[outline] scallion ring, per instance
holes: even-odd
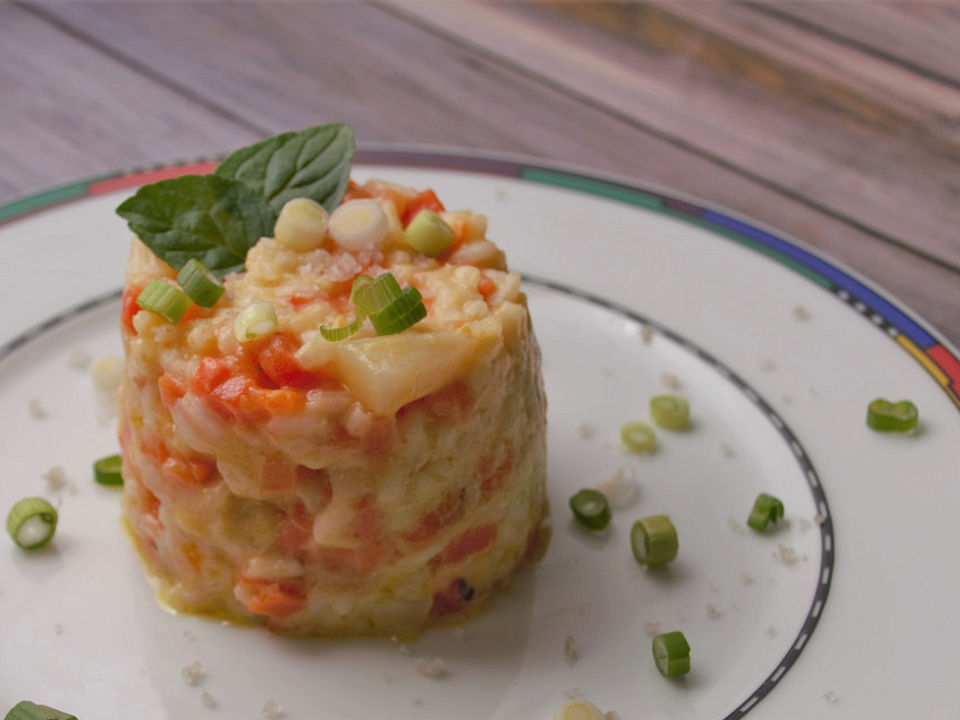
[[[582,525],[592,530],[601,530],[607,527],[611,519],[611,510],[606,496],[594,489],[582,489],[570,498],[569,505],[577,521]]]
[[[652,641],[652,650],[655,663],[662,676],[670,678],[677,677],[687,674],[690,670],[690,647],[683,633],[679,631],[674,631],[656,635]]]
[[[657,441],[655,432],[652,427],[645,423],[637,421],[630,421],[622,425],[620,431],[621,440],[626,449],[632,452],[647,453],[651,453],[655,451],[657,447]]]
[[[355,278],[351,291],[350,300],[356,311],[355,319],[349,324],[339,327],[320,326],[321,335],[328,341],[335,342],[343,340],[358,332],[365,319],[369,316],[378,335],[388,335],[401,332],[426,317],[426,309],[422,301],[422,297],[418,290],[412,286],[402,289],[394,276],[388,272],[380,275],[375,279],[365,275],[360,275]]]
[[[660,395],[650,399],[650,414],[655,424],[662,428],[673,431],[681,431],[688,428],[690,420],[690,408],[687,399],[674,395]]]
[[[566,702],[554,713],[553,720],[604,720],[604,714],[594,704],[582,699],[574,699]]]
[[[274,306],[269,302],[257,302],[247,307],[237,315],[234,325],[235,334],[240,343],[256,340],[270,335],[278,329],[278,322]]]
[[[47,500],[37,497],[28,497],[20,500],[12,507],[6,519],[6,528],[11,537],[18,546],[25,550],[33,550],[41,548],[51,540],[55,532],[58,519],[57,511]]]
[[[336,327],[320,326],[319,330],[324,339],[331,342],[338,342],[347,339],[358,332],[362,323],[362,318],[357,317],[350,323],[346,325]]]
[[[414,287],[408,286],[385,308],[370,315],[371,321],[379,336],[400,333],[426,317],[426,309],[423,303],[421,293]]]
[[[77,720],[76,716],[55,709],[48,706],[38,704],[28,701],[21,701],[10,710],[6,715],[4,720]]]
[[[136,300],[137,305],[143,309],[156,313],[172,324],[178,323],[191,305],[191,300],[183,291],[158,278],[153,278],[139,295]]]
[[[180,271],[177,277],[177,281],[186,295],[197,305],[206,308],[213,307],[225,291],[223,284],[207,269],[205,265],[195,258],[191,258]]]
[[[351,301],[359,311],[365,315],[371,315],[382,310],[387,307],[397,298],[401,295],[401,288],[395,277],[388,272],[380,275],[371,281],[366,281],[358,287],[355,281],[351,296]]]
[[[416,251],[428,256],[434,257],[445,251],[452,243],[456,235],[452,227],[441,218],[437,213],[430,210],[424,209],[418,213],[405,229],[404,236],[406,243]]]
[[[632,527],[630,537],[633,554],[638,563],[652,567],[663,565],[673,560],[678,555],[678,539],[677,532],[669,517],[665,514],[646,517],[636,521]]]
[[[115,454],[98,459],[93,463],[94,477],[95,481],[99,484],[109,486],[118,486],[123,485],[123,480],[121,472],[122,460],[120,454]]]
[[[779,499],[766,493],[760,493],[755,500],[753,508],[747,520],[747,524],[759,532],[764,532],[770,523],[776,523],[784,514],[784,505]]]
[[[883,398],[877,398],[868,405],[867,423],[872,429],[883,432],[908,432],[914,430],[918,424],[918,412],[916,406],[909,399],[893,403]]]

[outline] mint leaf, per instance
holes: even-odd
[[[126,219],[130,228],[155,255],[172,267],[179,270],[192,258],[196,258],[218,277],[243,269],[247,252],[262,236],[271,236],[277,216],[264,199],[240,182],[213,175],[187,175],[144,186],[117,208],[116,213]]]
[[[348,184],[355,144],[353,131],[347,124],[335,123],[282,134],[233,152],[216,169],[215,174],[220,177],[238,180],[256,193],[266,198],[272,208],[278,213],[286,201],[300,197],[305,197],[315,200],[331,212],[340,204]]]

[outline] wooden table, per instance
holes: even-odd
[[[706,2],[600,3],[596,2],[448,3],[383,1],[371,3],[19,3],[0,6],[0,203],[50,186],[113,170],[221,153],[276,132],[336,120],[352,123],[362,143],[394,141],[517,153],[671,187],[780,229],[844,262],[893,293],[960,346],[960,6],[928,3],[864,4],[827,0],[757,3]]]

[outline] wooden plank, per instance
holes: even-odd
[[[359,129],[361,140],[403,140],[512,151],[615,173],[641,181],[677,187],[785,230],[858,269],[914,305],[952,337],[960,341],[960,318],[948,308],[960,304],[960,276],[877,239],[710,159],[647,132],[634,123],[530,77],[523,68],[513,68],[468,48],[461,38],[447,39],[370,6],[289,4],[278,14],[274,5],[246,4],[50,5],[42,9],[70,27],[76,35],[107,46],[116,57],[127,56],[161,71],[169,84],[179,84],[273,132],[332,119],[346,119]],[[234,55],[242,37],[243,63]]]
[[[252,140],[257,135],[151,81],[16,6],[0,3],[0,158],[0,202],[57,184],[136,166],[215,153]]]
[[[533,76],[668,139],[892,241],[908,244],[954,267],[960,267],[960,202],[960,149],[953,120],[960,97],[957,91],[828,41],[744,7],[713,3],[636,3],[466,4],[397,4],[395,10],[443,33],[464,38],[491,57],[524,69]]]
[[[754,5],[758,10],[797,21],[806,27],[844,39],[880,56],[893,59],[921,73],[956,87],[960,86],[960,51],[957,46],[960,35],[960,10],[955,3],[921,2],[871,3],[868,9],[859,3],[839,2],[835,0],[811,0],[807,2],[761,2]]]

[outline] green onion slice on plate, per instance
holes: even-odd
[[[659,395],[650,399],[650,414],[655,424],[662,428],[673,431],[681,431],[688,428],[690,421],[690,408],[687,399],[674,395]]]
[[[651,453],[655,451],[657,447],[657,441],[655,431],[647,423],[636,421],[630,421],[622,425],[620,431],[621,440],[626,449],[632,452],[645,453]]]
[[[186,295],[197,305],[206,308],[213,307],[225,291],[223,284],[207,269],[205,265],[195,258],[191,258],[183,267],[178,274],[177,281]]]
[[[75,716],[44,705],[40,705],[29,701],[21,701],[10,710],[6,715],[4,720],[78,720]]]
[[[122,458],[118,453],[95,460],[93,467],[95,481],[99,484],[109,486],[118,486],[123,485],[123,480],[121,472]]]
[[[172,324],[178,323],[191,305],[191,300],[183,291],[158,278],[153,278],[139,295],[136,300],[137,305],[143,309],[156,313]]]
[[[47,500],[37,497],[30,497],[19,500],[11,509],[6,519],[6,528],[11,537],[20,548],[27,550],[32,550],[40,548],[47,544],[52,538],[56,528],[58,517],[57,511]]]
[[[646,517],[636,521],[632,527],[630,536],[632,550],[635,558],[639,564],[653,567],[663,565],[673,560],[678,555],[678,538],[676,530],[668,515],[657,515]]]
[[[908,432],[915,429],[918,423],[918,412],[916,406],[910,400],[904,400],[894,403],[882,398],[877,398],[868,405],[867,423],[872,429],[883,432]]]
[[[759,532],[764,532],[770,523],[776,523],[784,514],[784,505],[779,499],[766,493],[760,493],[755,500],[753,508],[747,520],[748,525]]]
[[[652,642],[652,650],[655,663],[662,676],[670,678],[677,677],[687,674],[690,670],[690,647],[683,633],[679,631],[666,632],[655,636]]]
[[[592,530],[601,530],[608,526],[611,519],[611,511],[606,497],[599,491],[592,489],[582,489],[571,497],[569,503],[575,517],[580,524]]]

